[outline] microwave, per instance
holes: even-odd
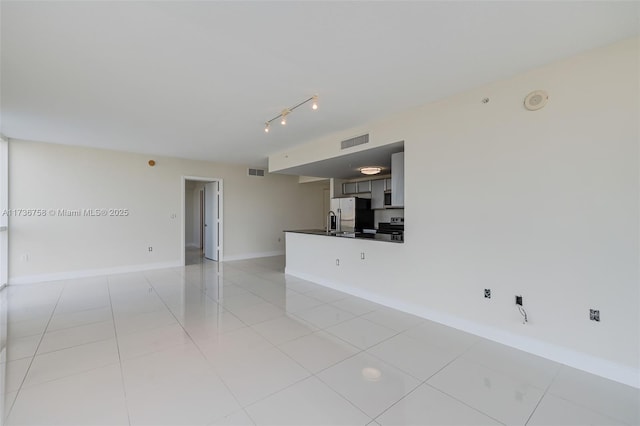
[[[392,200],[391,193],[390,191],[385,191],[384,196],[384,206],[387,207],[392,205],[391,200]]]

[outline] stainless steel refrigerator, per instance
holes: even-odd
[[[330,229],[345,232],[362,232],[363,229],[373,229],[374,225],[374,212],[371,208],[371,200],[369,199],[354,197],[348,197],[344,198],[335,198],[331,199],[331,210],[336,214],[336,219],[332,221]]]

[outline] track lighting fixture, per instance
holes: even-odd
[[[286,125],[286,118],[290,111],[289,109],[286,109],[282,111],[281,116],[282,117],[281,121],[281,125]]]
[[[313,95],[313,96],[289,108],[284,109],[280,114],[273,118],[265,122],[265,126],[264,131],[265,133],[269,133],[270,129],[270,124],[274,121],[279,119],[282,126],[287,125],[287,117],[292,111],[301,106],[311,101],[312,101],[312,110],[318,110],[318,95]]]

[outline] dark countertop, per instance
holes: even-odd
[[[340,238],[364,239],[368,240],[388,242],[393,243],[403,243],[403,240],[391,239],[394,237],[398,237],[397,235],[385,234],[374,234],[364,233],[356,232],[358,233],[338,234],[327,234],[325,230],[317,229],[305,229],[303,230],[286,230],[283,232],[299,233],[304,234],[325,236],[327,237]],[[400,238],[404,238],[401,235]]]

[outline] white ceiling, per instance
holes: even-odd
[[[520,2],[434,2],[185,2],[71,2],[1,1],[1,131],[8,137],[172,156],[265,166],[267,155],[336,131],[360,125],[376,118],[437,99],[592,48],[638,34],[639,2]],[[263,132],[263,122],[316,93],[320,96],[320,110],[312,112],[305,105],[292,113],[285,129],[275,122],[269,135]]]

